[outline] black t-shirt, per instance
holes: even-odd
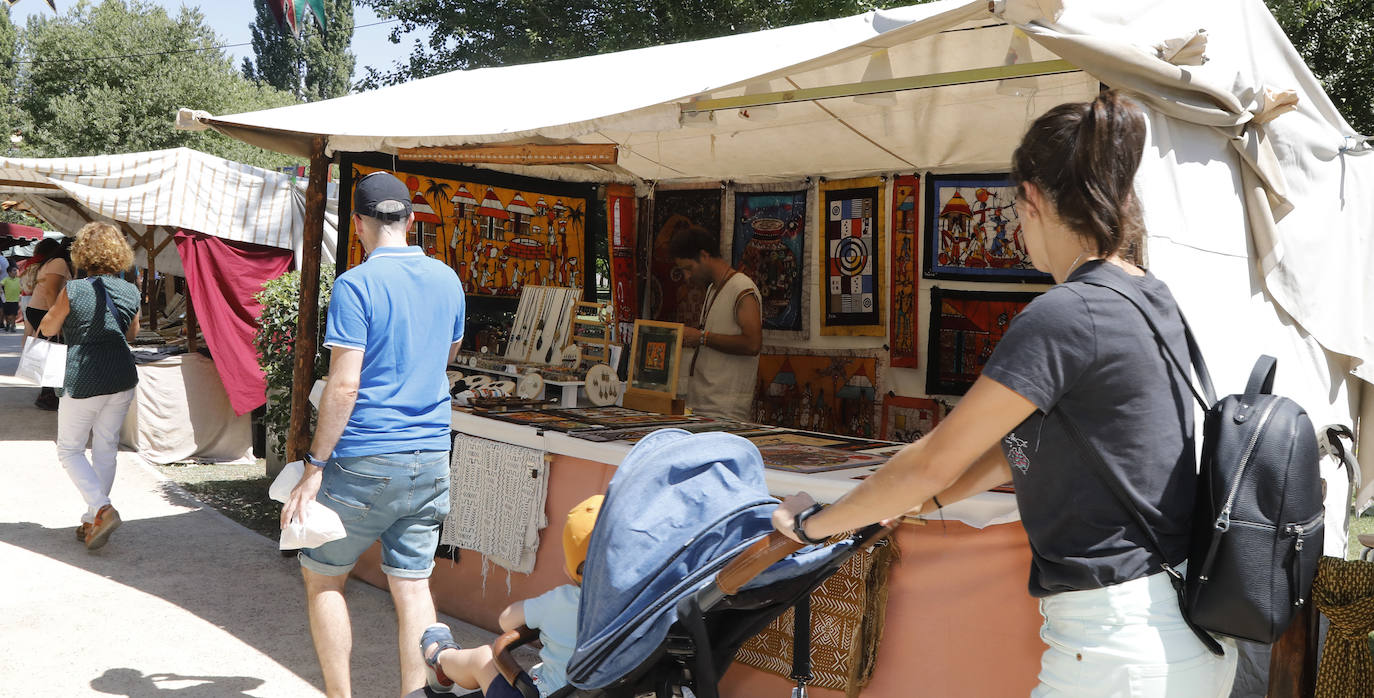
[[[1011,466],[1019,509],[1032,551],[1029,590],[1037,598],[1064,591],[1094,589],[1131,580],[1160,571],[1160,556],[1104,481],[1100,468],[1065,430],[1064,419],[1070,417],[1124,485],[1159,540],[1170,565],[1180,563],[1187,555],[1196,476],[1191,395],[1137,308],[1113,290],[1076,282],[1104,274],[1129,279],[1154,308],[1166,338],[1178,357],[1188,357],[1181,316],[1167,286],[1153,276],[1135,277],[1108,263],[1094,261],[1082,265],[1068,280],[1037,298],[1014,319],[981,373],[1032,401],[1038,410],[1004,438],[1001,445]]]

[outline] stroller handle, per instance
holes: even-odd
[[[732,596],[757,576],[777,562],[806,546],[785,536],[778,531],[774,531],[755,543],[725,566],[716,576],[716,587],[727,596]],[[896,530],[898,523],[894,521],[887,525],[873,524],[853,534],[863,546],[870,545],[886,537]]]

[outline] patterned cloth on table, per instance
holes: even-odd
[[[548,524],[544,511],[547,489],[547,464],[542,451],[459,434],[453,443],[450,485],[451,510],[442,530],[441,543],[472,550],[510,571],[527,574],[533,571],[539,539],[539,531]]]
[[[1374,562],[1348,561],[1332,557],[1324,557],[1320,560],[1311,595],[1317,609],[1331,621],[1320,662],[1314,698],[1374,698],[1374,656],[1371,652],[1369,635],[1374,631]]]
[[[814,676],[809,686],[843,691],[852,698],[869,682],[876,667],[876,657],[882,634],[886,608],[888,572],[898,553],[894,540],[888,545],[857,553],[811,594],[811,672]],[[790,609],[741,647],[735,659],[740,663],[785,677],[792,674],[794,623],[794,611]]]

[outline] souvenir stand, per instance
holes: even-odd
[[[134,342],[140,377],[138,392],[123,429],[122,442],[150,462],[166,463],[190,459],[222,461],[252,460],[250,412],[265,401],[265,386],[251,339],[255,292],[263,282],[289,269],[302,249],[303,185],[290,175],[256,168],[184,148],[142,153],[54,159],[0,158],[0,193],[70,236],[88,222],[107,222],[124,232],[134,250],[145,302],[140,337]],[[213,352],[213,359],[198,353],[202,348]]]
[[[1258,348],[1281,359],[1277,390],[1302,402],[1316,423],[1354,423],[1358,414],[1374,415],[1370,298],[1347,299],[1373,256],[1374,202],[1348,194],[1374,187],[1374,154],[1340,117],[1258,0],[1153,3],[1107,10],[1091,3],[944,1],[824,22],[564,61],[462,72],[325,102],[196,121],[233,137],[316,159],[338,155],[346,178],[375,168],[395,171],[439,221],[418,231],[417,241],[456,268],[470,294],[514,296],[514,284],[588,287],[591,264],[570,264],[580,242],[605,234],[612,312],[621,338],[658,326],[631,354],[624,399],[641,389],[669,395],[684,353],[669,328],[697,321],[703,294],[675,275],[665,233],[680,218],[720,231],[721,255],[760,287],[765,327],[751,425],[702,415],[644,415],[609,407],[454,413],[454,515],[443,534],[458,560],[439,562],[431,587],[444,611],[491,628],[501,607],[563,583],[560,538],[564,513],[584,496],[603,491],[634,439],[660,425],[733,431],[759,444],[774,494],[808,491],[824,502],[843,495],[904,443],[929,431],[968,388],[1010,321],[1050,280],[1029,267],[1007,176],[1011,153],[1032,119],[1060,103],[1090,99],[1104,84],[1132,91],[1149,113],[1151,135],[1137,182],[1149,232],[1137,254],[1170,286],[1211,358],[1214,377],[1223,393],[1239,386]],[[813,604],[814,696],[1025,695],[1035,683],[1042,651],[1036,602],[1025,591],[1030,555],[1011,492],[991,491],[946,507],[932,520],[901,525],[892,550],[865,555]],[[746,644],[723,686],[725,696],[787,691],[791,645],[785,621]],[[566,85],[557,108],[512,85]],[[375,551],[354,573],[380,586]],[[1328,309],[1351,302],[1359,309],[1337,319]],[[425,110],[396,111],[424,92]],[[471,94],[502,94],[472,109]],[[1314,226],[1326,231],[1320,242],[1302,234]],[[555,197],[582,214],[558,213]]]

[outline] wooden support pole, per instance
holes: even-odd
[[[288,461],[301,460],[309,448],[311,436],[308,396],[314,381],[313,371],[318,347],[318,327],[321,250],[330,162],[325,153],[326,138],[316,136],[312,141],[309,176],[306,194],[304,231],[300,275],[300,301],[294,351],[294,367],[287,455]],[[329,454],[318,454],[326,459]]]
[[[1316,612],[1309,596],[1308,601],[1298,613],[1287,630],[1272,646],[1267,696],[1271,698],[1308,698],[1314,695],[1318,665],[1318,650],[1320,623],[1320,614]]]
[[[195,352],[198,350],[197,339],[198,328],[194,311],[194,305],[190,293],[189,284],[186,290],[185,305],[185,317],[184,328],[186,332],[187,340],[187,352]]]

